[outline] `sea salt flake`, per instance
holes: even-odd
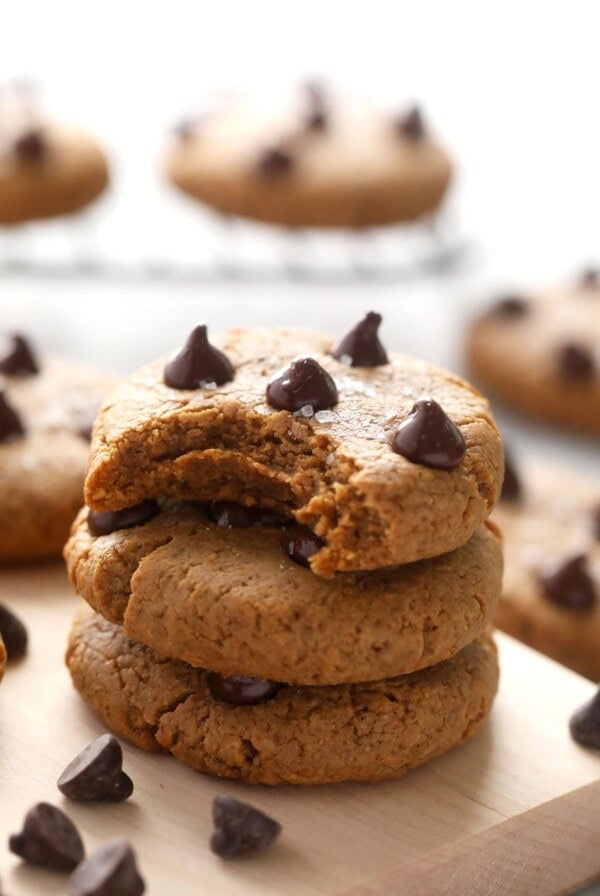
[[[294,412],[294,416],[299,417],[311,418],[314,414],[314,409],[311,403],[303,406],[298,410]]]
[[[329,467],[333,464],[334,460],[334,455],[335,454],[331,453],[326,457],[325,462],[325,466]]]
[[[351,356],[347,354],[342,354],[339,359],[340,363],[341,363],[347,366],[352,366],[352,362],[353,360]]]
[[[320,423],[330,423],[334,421],[335,417],[331,410],[325,409],[316,412],[315,416],[315,420]]]
[[[218,388],[216,382],[212,381],[205,380],[200,383],[201,388],[212,391],[214,391]]]

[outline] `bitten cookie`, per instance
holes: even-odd
[[[369,681],[411,672],[449,658],[488,627],[500,593],[502,565],[500,540],[494,530],[481,526],[464,547],[432,560],[365,573],[342,573],[326,581],[293,559],[298,530],[261,524],[261,516],[239,507],[211,506],[209,514],[227,525],[216,525],[201,508],[187,504],[168,507],[145,524],[95,537],[88,529],[87,510],[81,511],[65,550],[71,581],[77,593],[106,618],[122,626],[132,639],[147,645],[167,656],[228,675],[241,673],[303,685]]]
[[[589,481],[578,477],[568,470],[540,465],[530,464],[520,473],[509,464],[504,497],[494,512],[494,518],[504,532],[505,572],[502,598],[495,614],[498,627],[558,661],[596,681],[600,680],[600,481]]]
[[[469,333],[467,344],[468,361],[475,381],[493,395],[531,416],[593,435],[600,435],[600,280],[594,271],[586,271],[575,285],[540,295],[511,295],[503,297],[486,313],[473,322]]]
[[[471,737],[488,716],[497,687],[498,669],[495,645],[487,635],[479,638],[450,660],[414,674],[366,684],[298,688],[285,686],[271,693],[268,700],[252,705],[233,705],[211,695],[210,675],[187,664],[161,658],[150,649],[133,643],[118,627],[87,611],[74,623],[66,658],[76,688],[95,713],[117,734],[148,750],[164,749],[200,771],[253,783],[274,784],[311,784],[355,780],[368,781],[396,777]]]
[[[9,337],[0,347],[0,562],[39,558],[60,555],[74,517],[80,505],[88,457],[91,425],[98,408],[114,380],[86,366],[49,357],[37,360],[23,337]]]
[[[503,474],[503,452],[500,437],[486,399],[455,375],[402,355],[387,355],[377,338],[378,315],[371,313],[338,342],[324,335],[295,330],[231,330],[209,343],[205,327],[197,327],[182,350],[171,360],[164,358],[135,373],[112,396],[98,417],[85,491],[87,504],[95,511],[118,510],[158,496],[181,500],[229,500],[258,505],[285,513],[313,529],[323,542],[309,560],[313,572],[329,577],[339,570],[374,569],[435,556],[464,545],[489,513],[497,497]]]
[[[367,101],[336,95],[313,83],[290,96],[266,98],[261,102],[246,98],[230,99],[210,114],[188,121],[179,127],[166,161],[166,174],[176,187],[220,212],[288,226],[360,228],[414,220],[437,210],[447,189],[453,169],[448,156],[431,133],[419,108],[413,106],[386,113]]]

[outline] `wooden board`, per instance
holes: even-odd
[[[87,806],[65,803],[54,783],[66,763],[103,729],[72,690],[62,659],[67,630],[76,603],[60,565],[0,573],[0,600],[11,603],[27,622],[32,637],[29,658],[9,669],[0,688],[0,874],[7,896],[50,896],[65,893],[65,878],[22,866],[5,848],[9,833],[18,830],[24,813],[34,801],[47,800],[64,807],[80,827],[89,850],[117,834],[129,837],[137,849],[150,896],[205,894],[212,896],[285,896],[405,894],[412,896],[529,896],[567,893],[600,875],[600,754],[581,749],[569,739],[567,723],[571,711],[593,694],[593,685],[506,637],[501,637],[502,686],[492,719],[472,742],[395,781],[372,785],[339,785],[305,789],[250,787],[217,780],[193,772],[170,757],[153,756],[126,746],[126,768],[135,781],[135,794],[127,804]],[[208,849],[211,798],[218,792],[237,794],[269,812],[283,823],[284,833],[277,847],[249,860],[223,864]]]

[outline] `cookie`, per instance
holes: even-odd
[[[65,551],[71,581],[77,593],[109,620],[122,626],[132,639],[149,646],[164,655],[228,675],[241,673],[303,685],[369,681],[410,672],[449,658],[488,627],[500,592],[502,565],[500,540],[494,530],[482,525],[463,548],[431,560],[367,573],[342,573],[326,581],[289,557],[288,548],[294,530],[275,526],[253,525],[249,516],[243,528],[216,525],[199,506],[180,504],[166,508],[146,524],[96,537],[89,532],[86,509],[80,513]]]
[[[569,470],[530,463],[521,473],[517,470],[512,474],[519,487],[512,487],[496,509],[493,517],[504,533],[505,571],[502,597],[497,609],[495,621],[502,630],[578,672],[596,681],[600,680],[600,482],[580,478]]]
[[[2,680],[4,672],[7,659],[7,654],[5,646],[1,634],[0,636],[0,681]]]
[[[212,696],[208,674],[184,663],[162,658],[150,649],[133,643],[118,627],[89,611],[77,619],[70,636],[66,659],[76,688],[95,713],[117,734],[148,750],[166,750],[200,771],[253,783],[274,784],[286,783],[307,784],[354,780],[378,780],[397,776],[468,739],[480,727],[489,712],[497,687],[498,669],[495,645],[485,634],[448,661],[410,675],[370,683],[321,687],[281,687],[269,700],[253,705],[232,705]]]
[[[388,112],[365,100],[336,95],[313,83],[290,95],[254,100],[248,97],[231,98],[210,113],[180,125],[166,160],[166,175],[177,188],[223,214],[240,216],[292,227],[342,227],[359,228],[411,221],[430,214],[439,207],[451,179],[452,165],[447,153],[432,135],[420,109],[412,106]]]
[[[85,490],[86,502],[94,511],[118,510],[157,496],[180,500],[227,500],[259,505],[288,515],[311,528],[323,543],[309,560],[312,571],[326,577],[342,571],[381,568],[436,556],[464,545],[492,509],[503,477],[503,452],[500,437],[486,399],[457,376],[406,356],[374,354],[376,366],[366,366],[374,339],[358,339],[370,314],[339,342],[325,335],[297,330],[230,330],[208,344],[205,327],[198,327],[174,359],[163,358],[143,368],[119,387],[102,409],[97,422]],[[362,365],[353,367],[353,351]]]
[[[37,361],[31,357],[37,372],[20,367],[18,342],[12,338],[0,348],[0,503],[0,562],[40,558],[60,555],[74,518],[80,506],[89,450],[89,431],[95,414],[113,380],[93,369],[80,364],[50,357]]]
[[[474,321],[470,329],[467,342],[468,361],[475,381],[494,396],[531,417],[593,435],[600,435],[600,281],[588,270],[571,286],[538,295],[509,295],[502,298],[487,312]]]

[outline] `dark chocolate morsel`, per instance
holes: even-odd
[[[600,748],[600,688],[593,698],[572,714],[570,721],[570,729],[571,735],[575,741],[583,746],[596,748]]]
[[[77,829],[66,815],[59,809],[47,803],[39,803],[31,808],[26,816],[21,833],[13,835],[9,838],[9,850],[23,859],[26,863],[57,871],[71,871],[84,859],[84,846]]]
[[[592,290],[596,290],[600,289],[600,271],[598,268],[590,267],[583,270],[580,276],[578,284],[581,289]]]
[[[389,363],[386,352],[378,337],[378,332],[382,319],[381,314],[370,311],[348,331],[344,334],[333,348],[331,354],[338,360],[344,362],[349,359],[348,363],[354,367],[375,367]]]
[[[212,501],[208,506],[207,511],[211,520],[219,526],[235,528],[246,528],[258,526],[282,526],[289,522],[287,518],[277,512],[257,507],[250,507],[231,501]]]
[[[521,496],[522,492],[522,488],[520,480],[512,461],[512,457],[505,450],[505,469],[503,482],[500,495],[500,500],[505,501],[517,501]]]
[[[12,406],[8,403],[5,391],[0,391],[0,443],[11,441],[23,436],[25,432],[23,425],[19,416]]]
[[[587,610],[593,607],[596,601],[596,591],[594,583],[587,569],[586,557],[583,553],[544,565],[539,572],[539,580],[546,598],[563,607],[572,610]]]
[[[452,470],[460,464],[466,454],[466,443],[460,430],[447,415],[441,406],[434,399],[427,398],[416,401],[410,413],[400,424],[393,437],[392,444],[393,450],[415,463],[441,470]]]
[[[138,871],[134,852],[126,840],[119,838],[105,844],[79,865],[69,879],[69,896],[141,896],[145,891],[145,883]]]
[[[501,297],[495,301],[491,309],[491,313],[495,316],[509,318],[521,317],[526,315],[530,309],[530,304],[528,300],[521,296],[514,294],[510,294]]]
[[[290,558],[297,563],[306,567],[310,567],[309,559],[320,551],[324,543],[310,528],[299,524],[289,531],[289,540],[287,548]]]
[[[278,372],[268,384],[266,392],[268,403],[275,408],[296,411],[307,405],[312,406],[314,412],[330,408],[338,402],[338,394],[336,384],[328,372],[315,360],[309,357],[302,357],[291,362],[289,366]]]
[[[206,325],[200,325],[195,327],[181,350],[166,364],[164,372],[164,381],[168,386],[178,389],[196,389],[208,384],[222,385],[232,380],[234,376],[234,369],[229,360],[224,353],[210,344],[208,338]]]
[[[423,115],[419,107],[415,105],[397,119],[396,126],[399,133],[406,138],[417,141],[423,138],[425,134],[425,127]]]
[[[117,802],[126,800],[133,793],[133,782],[122,770],[123,755],[121,746],[114,736],[105,734],[93,741],[68,765],[60,776],[57,783],[58,788],[65,796],[74,801],[94,801]]]
[[[283,685],[277,682],[245,675],[239,675],[223,676],[212,671],[208,675],[208,686],[212,697],[226,703],[236,705],[253,705],[266,702],[274,697]]]
[[[115,511],[96,512],[90,509],[87,520],[90,533],[95,536],[107,535],[117,530],[128,529],[145,524],[159,514],[160,507],[157,501],[152,499],[148,499],[134,506]]]
[[[18,617],[4,604],[0,604],[0,635],[4,643],[9,661],[22,658],[26,653],[28,641],[28,634],[24,625]]]
[[[11,375],[38,374],[39,367],[30,345],[26,339],[20,334],[13,334],[8,337],[9,343],[5,352],[0,358],[0,373]]]
[[[213,800],[212,813],[215,830],[211,838],[210,847],[215,854],[225,859],[238,857],[259,851],[270,845],[281,834],[281,825],[276,821],[247,803],[228,796],[218,796]]]
[[[266,178],[277,178],[287,174],[293,169],[293,159],[291,154],[286,150],[280,147],[269,147],[262,151],[258,158],[257,165],[257,169],[259,173]]]
[[[20,162],[29,163],[39,163],[46,157],[48,148],[47,143],[41,128],[31,128],[20,135],[13,143],[13,153]]]
[[[595,369],[595,365],[593,357],[590,351],[583,346],[576,343],[567,343],[559,348],[558,355],[558,365],[560,373],[566,378],[570,380],[588,380],[594,375]]]

